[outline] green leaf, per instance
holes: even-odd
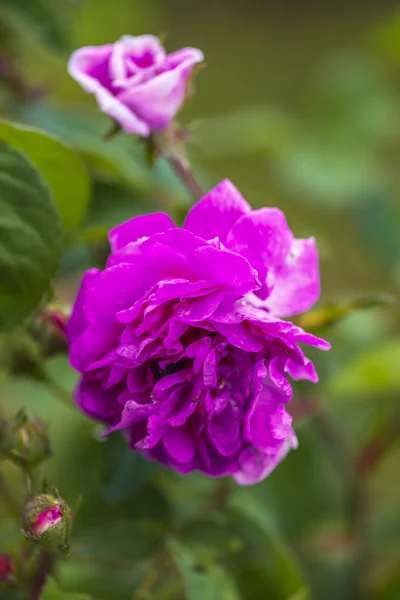
[[[62,238],[60,219],[47,186],[36,169],[25,155],[3,142],[0,142],[0,324],[0,329],[10,329],[22,322],[39,303],[43,295],[48,289],[56,270],[61,250]]]
[[[112,503],[123,500],[134,492],[142,488],[150,479],[158,469],[157,464],[147,460],[137,452],[132,452],[125,440],[121,435],[111,435],[106,444],[106,450],[110,473],[107,481],[103,488],[103,496],[106,501]]]
[[[50,131],[58,137],[67,142],[80,153],[85,162],[90,166],[94,173],[104,180],[124,183],[143,194],[152,190],[151,172],[145,163],[144,156],[144,149],[136,137],[119,134],[107,142],[102,139],[109,129],[110,123],[109,119],[100,113],[89,110],[73,110],[59,107],[55,108],[46,105],[36,106],[31,105],[22,110],[20,116],[31,124]]]
[[[50,135],[40,130],[23,125],[6,121],[0,121],[0,138],[19,150],[23,151],[37,168],[49,186],[61,217],[63,225],[66,230],[75,228],[81,223],[85,215],[90,197],[90,179],[87,171],[78,155],[72,150]]]
[[[107,240],[108,231],[119,224],[141,213],[149,212],[152,208],[145,204],[139,195],[129,188],[125,186],[108,183],[100,181],[94,182],[92,199],[84,222],[79,233],[79,239],[84,242],[93,241]]]
[[[242,553],[233,554],[229,564],[238,582],[241,591],[245,597],[270,597],[276,600],[289,600],[293,598],[304,600],[309,600],[309,591],[294,555],[281,539],[266,516],[265,507],[259,505],[256,499],[250,495],[246,495],[245,501],[238,496],[237,500],[230,500],[235,509],[226,511],[228,519],[226,524],[232,535],[236,535],[243,542],[243,549]]]
[[[377,347],[362,354],[357,356],[352,360],[347,362],[345,366],[337,373],[334,376],[328,387],[328,392],[334,396],[348,399],[348,396],[356,396],[364,399],[365,394],[388,393],[395,392],[400,389],[400,372],[399,368],[400,360],[400,342],[397,340],[391,340],[381,344]]]
[[[240,600],[240,596],[230,575],[219,566],[214,564],[200,564],[196,557],[188,548],[184,546],[176,539],[169,539],[169,547],[176,566],[182,578],[186,592],[187,600],[229,600]]]
[[[381,155],[386,145],[393,142],[398,134],[400,126],[394,97],[384,77],[371,60],[357,55],[345,54],[330,59],[322,66],[313,95],[309,99],[309,118],[303,123],[303,133],[295,138],[287,153],[280,158],[278,170],[282,184],[306,201],[327,208],[339,208],[345,206],[357,206],[363,203],[366,197],[382,193],[387,188],[386,177]]]
[[[90,596],[85,594],[75,593],[70,593],[62,591],[53,577],[49,577],[46,583],[40,596],[41,600],[90,600]]]
[[[57,51],[65,51],[68,47],[67,37],[62,21],[51,0],[0,0],[0,7],[11,21],[16,26],[33,33],[37,37]]]

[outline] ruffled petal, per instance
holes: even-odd
[[[167,230],[175,227],[175,225],[170,217],[164,213],[154,213],[135,217],[109,231],[109,240],[112,251],[119,250],[131,242],[136,242],[138,239],[151,236],[157,233],[161,233]]]
[[[275,279],[273,288],[265,304],[275,315],[286,317],[308,311],[318,299],[320,295],[320,286],[318,254],[314,238],[305,239],[293,240],[289,251],[285,259],[275,273]]]
[[[166,129],[179,109],[186,96],[188,78],[195,64],[203,61],[203,54],[200,50],[187,48],[180,53],[181,61],[169,70],[156,75],[145,82],[137,85],[133,85],[123,91],[118,95],[118,99],[141,119],[148,124],[151,129],[155,130]]]
[[[232,475],[235,481],[241,485],[253,485],[265,479],[274,469],[281,460],[286,456],[290,449],[296,448],[298,444],[295,435],[289,437],[285,440],[277,451],[273,452],[266,452],[250,447],[244,449],[239,456],[239,470]]]
[[[101,47],[85,47],[76,51],[71,55],[68,66],[68,70],[70,74],[81,86],[86,91],[95,95],[100,110],[117,121],[125,131],[138,134],[144,136],[148,136],[150,132],[150,128],[148,124],[137,116],[132,110],[123,103],[113,94],[112,87],[112,83],[108,69],[108,60],[111,55],[113,46],[108,45]]]
[[[183,227],[206,240],[210,240],[217,237],[224,243],[228,233],[238,218],[252,210],[251,207],[242,196],[237,188],[226,178],[210,191],[196,204],[191,208],[187,216]]]

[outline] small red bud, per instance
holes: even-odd
[[[43,322],[47,323],[53,330],[56,334],[63,338],[65,338],[66,327],[68,322],[70,310],[64,306],[57,303],[49,304],[44,310],[41,315]]]
[[[15,564],[11,556],[6,554],[0,554],[0,584],[3,583],[10,584],[14,583]]]

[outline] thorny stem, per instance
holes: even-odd
[[[166,151],[165,155],[175,173],[185,186],[196,202],[203,197],[204,193],[201,187],[194,176],[189,163],[186,159],[177,155],[172,152]]]

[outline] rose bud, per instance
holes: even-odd
[[[58,303],[51,303],[44,309],[41,315],[42,321],[48,325],[52,332],[62,338],[65,338],[65,332],[69,317],[70,310],[65,306]]]
[[[4,583],[9,585],[14,583],[15,579],[14,575],[15,571],[15,565],[13,560],[11,556],[7,554],[0,554],[0,586]]]
[[[168,128],[177,113],[186,99],[191,76],[195,65],[203,61],[203,54],[199,49],[187,47],[168,54],[157,38],[151,35],[130,36],[125,34],[121,39],[112,44],[84,47],[75,51],[70,58],[68,67],[70,75],[77,81],[86,92],[95,95],[100,110],[114,119],[123,130],[146,137],[152,132]]]
[[[35,418],[29,419],[22,409],[9,424],[3,427],[1,444],[11,460],[24,467],[33,467],[35,466],[50,456],[51,452],[49,437],[45,426],[39,419]]]
[[[72,513],[66,502],[57,493],[53,494],[47,494],[43,493],[35,496],[28,499],[23,510],[23,531],[28,539],[39,544],[44,547],[56,549],[65,554],[69,554],[69,545],[68,541],[72,523]]]

